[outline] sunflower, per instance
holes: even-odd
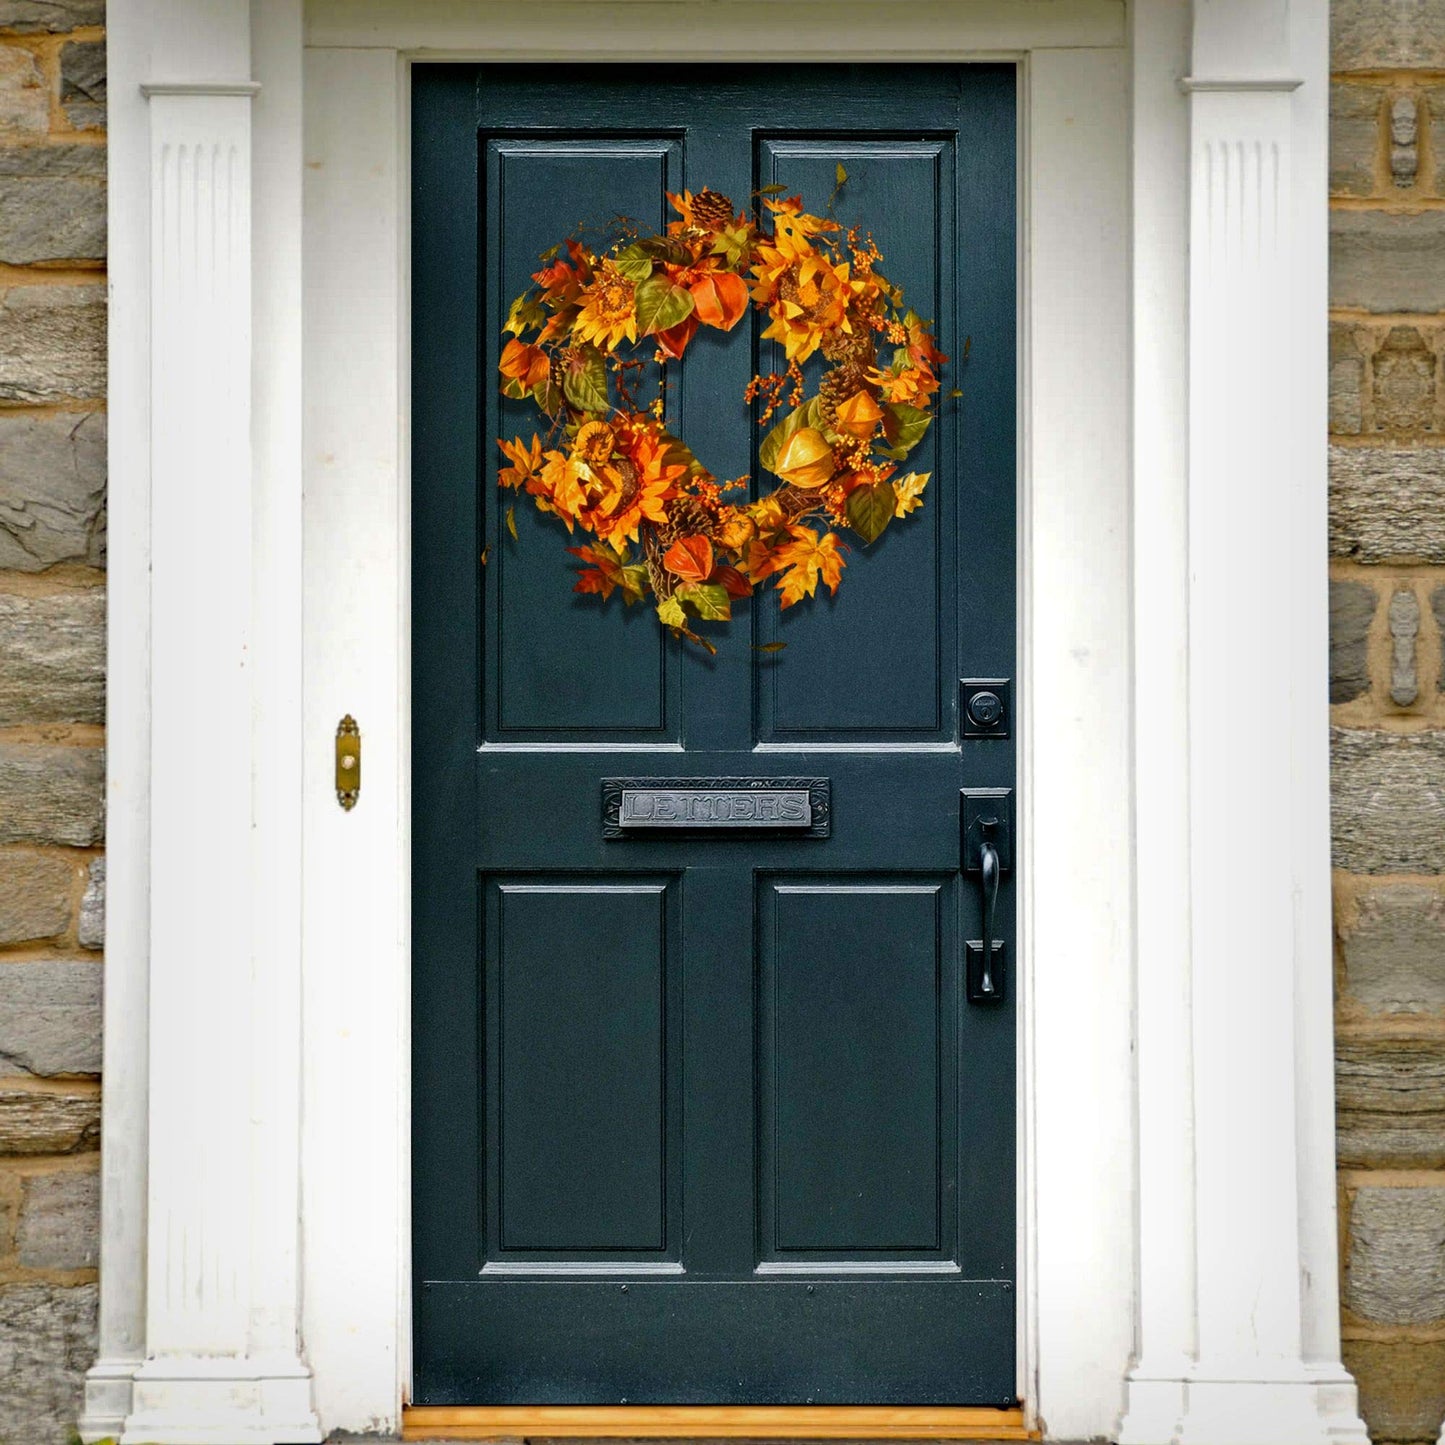
[[[678,494],[677,482],[687,471],[686,463],[671,460],[673,439],[660,432],[640,428],[633,431],[626,444],[632,460],[604,469],[624,483],[598,504],[597,534],[616,548],[637,539],[644,518],[660,526],[668,522],[664,504]]]
[[[635,342],[637,338],[637,322],[635,310],[635,285],[609,260],[604,260],[594,278],[581,294],[581,309],[573,324],[573,336],[580,342],[593,342],[605,351],[613,349],[622,339]]]
[[[573,443],[572,454],[594,467],[604,464],[612,457],[616,443],[615,432],[606,422],[589,421],[579,429]]]

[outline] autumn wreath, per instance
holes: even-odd
[[[730,618],[732,601],[774,577],[784,609],[815,593],[820,580],[836,593],[847,549],[835,529],[848,528],[870,544],[895,520],[919,508],[929,473],[894,474],[927,429],[943,362],[929,329],[876,267],[883,258],[869,234],[803,210],[801,199],[761,196],[765,216],[737,213],[727,196],[707,189],[667,197],[679,216],[658,236],[621,221],[599,246],[575,235],[543,255],[532,286],[511,304],[499,366],[505,396],[533,400],[549,420],[548,436],[501,442],[500,485],[526,491],[541,509],[590,537],[569,550],[585,563],[574,590],[607,599],[617,590],[629,605],[652,593],[661,623],[713,651],[692,623]],[[764,425],[787,409],[762,440],[758,459],[781,485],[752,501],[727,499],[748,489],[749,477],[720,481],[665,424],[665,364],[681,357],[700,326],[732,331],[751,305],[770,318],[762,336],[782,344],[786,369],[753,377],[744,394]],[[811,397],[802,367],[817,352],[826,363]],[[647,369],[659,367],[654,391]]]

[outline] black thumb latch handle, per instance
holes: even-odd
[[[982,822],[981,863],[983,963],[980,989],[983,994],[992,995],[996,993],[992,972],[994,925],[1000,874],[999,853],[990,838],[997,820],[986,820]]]

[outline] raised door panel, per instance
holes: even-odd
[[[851,1260],[944,1262],[952,1239],[951,1209],[955,1199],[955,978],[951,881],[887,877],[768,878],[760,886],[758,1049],[760,1226],[765,1268],[813,1258],[846,1269]]]
[[[957,646],[956,473],[952,461],[955,401],[944,401],[930,430],[908,456],[901,471],[931,472],[924,510],[890,527],[870,547],[846,532],[851,551],[840,592],[781,612],[770,595],[758,607],[760,640],[788,643],[786,658],[758,657],[759,731],[762,741],[834,740],[851,743],[952,740],[954,733],[953,699],[941,680],[953,673]],[[884,258],[879,269],[905,292],[909,304],[947,339],[957,336],[953,303],[956,238],[953,139],[788,138],[760,140],[757,165],[761,179],[820,207],[834,189],[840,164],[848,176],[835,202],[835,215],[845,226],[862,217]],[[761,352],[760,367],[777,367],[781,353],[769,342]],[[880,364],[887,365],[894,345],[881,335],[876,340]],[[823,362],[816,356],[804,366],[811,385]]]
[[[489,882],[486,979],[491,1141],[489,1159],[491,1263],[541,1259],[660,1256],[669,1245],[669,1220],[677,1208],[676,1094],[680,1061],[676,1019],[676,927],[666,879],[561,880],[508,878]]]
[[[488,741],[531,743],[554,741],[677,741],[681,724],[675,651],[648,606],[625,609],[619,597],[607,605],[572,592],[576,564],[559,539],[557,519],[542,515],[525,495],[498,492],[487,467],[482,476],[487,616],[491,619],[483,650],[484,716]],[[666,225],[666,192],[681,186],[681,144],[673,137],[492,136],[483,140],[489,195],[481,263],[487,312],[481,370],[484,444],[543,432],[535,405],[500,397],[495,382],[509,302],[529,286],[543,255],[583,224],[594,227],[626,215],[650,231]]]

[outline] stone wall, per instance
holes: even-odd
[[[1363,1412],[1375,1441],[1435,1441],[1445,1411],[1445,656],[1445,127],[1445,0],[1332,0],[1330,431],[1331,676],[1336,945],[1338,1143],[1345,1357],[1360,1386]]]
[[[93,1356],[96,1301],[101,962],[104,861],[102,856],[105,623],[105,85],[103,0],[0,0],[0,1383],[0,1441],[7,1445],[64,1445],[78,1414],[82,1377]]]

